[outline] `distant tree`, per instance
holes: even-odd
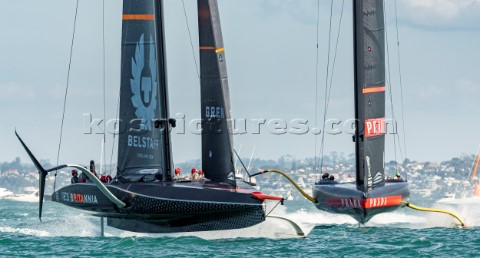
[[[332,151],[331,153],[330,151],[330,155],[334,165],[335,164],[338,162],[339,156],[337,152],[336,151]]]
[[[356,157],[354,153],[350,153],[349,155],[348,153],[348,158],[347,162],[350,163],[354,163],[356,161]]]
[[[297,170],[298,166],[297,167],[297,162],[295,159],[293,162],[292,160],[291,170]]]
[[[0,168],[2,171],[9,170],[15,170],[22,171],[23,169],[20,158],[18,157],[16,157],[14,161],[10,162],[5,162],[1,164],[1,168]]]
[[[389,166],[396,166],[397,165],[397,161],[393,160],[390,161],[386,164]]]
[[[345,155],[342,151],[339,155],[338,160],[339,158],[338,162],[340,162],[345,163],[346,161]]]

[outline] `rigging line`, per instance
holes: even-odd
[[[386,7],[385,2],[383,2],[384,16],[384,22],[385,38],[387,62],[388,80],[386,77],[386,84],[388,85],[390,104],[392,115],[393,121],[396,122],[395,114],[394,111],[393,102],[392,85],[390,79],[391,79],[390,66],[390,56],[389,52],[388,35],[387,25],[386,14]],[[393,136],[394,144],[395,168],[395,171],[398,172],[397,152],[396,141],[395,135]]]
[[[117,134],[116,129],[118,125],[118,119],[117,120],[114,124],[113,137],[113,139],[111,152],[110,163],[111,166],[110,171],[110,175],[112,175],[114,170],[115,166],[113,166],[113,158],[115,146],[116,140],[115,142],[116,134]],[[118,97],[117,106],[117,116],[116,114],[117,119],[119,116],[120,100],[120,96]]]
[[[248,169],[249,170],[250,170],[252,162],[256,148],[256,145],[254,145],[251,156],[250,155],[250,159],[247,167]]]
[[[113,157],[115,146],[116,130],[118,125],[119,119],[120,107],[121,93],[121,89],[119,89],[119,92],[117,102],[116,117],[116,121],[114,124],[113,133],[112,137],[113,139],[111,155],[110,162],[111,166],[111,170],[110,174],[112,175],[115,168],[115,166],[112,166],[113,162]],[[125,39],[122,43],[123,45],[126,44],[126,40],[128,37],[129,28],[129,23],[127,22],[125,26]],[[130,1],[128,7],[128,13],[131,13],[132,3],[132,1]],[[122,73],[124,66],[123,68],[124,63],[122,59],[121,61],[120,70]],[[122,45],[122,50],[121,57],[125,56],[125,47],[124,49]]]
[[[391,80],[391,69],[390,56],[388,38],[387,20],[386,17],[386,7],[385,2],[383,2],[384,12],[384,22],[385,38],[387,57],[387,62],[388,80],[387,80],[389,87],[389,93],[390,103],[393,121],[396,123],[396,117],[393,102],[393,96],[392,92],[393,90]],[[394,144],[395,166],[396,172],[398,172],[397,150],[397,137],[399,141],[398,132],[394,132],[398,135],[393,135]],[[399,144],[398,149],[399,147],[401,157],[403,156],[402,151],[402,149],[399,142]]]
[[[191,32],[189,25],[189,22],[187,14],[185,5],[184,0],[182,0],[183,9],[186,23],[189,37],[190,43],[191,45],[192,53],[194,61],[197,74],[197,76],[200,80],[200,75],[198,67],[197,58],[196,60],[196,55],[193,43]]]
[[[73,51],[75,35],[77,19],[79,0],[77,0],[76,4],[74,20],[72,37],[70,49],[69,62],[67,74],[66,88],[65,91],[63,107],[62,119],[61,121],[60,136],[57,153],[57,157],[56,161],[57,167],[59,163],[59,159],[61,148],[63,132],[64,123],[66,110],[66,105],[67,101],[68,91],[70,79],[71,65],[72,63]],[[54,186],[53,189],[55,193],[56,186],[57,170],[55,174]]]
[[[240,154],[242,150],[243,144],[240,144],[240,148],[239,149],[238,154]],[[238,161],[238,157],[236,160],[235,158],[234,167],[235,169]],[[235,149],[234,150],[235,152]]]
[[[276,205],[264,216],[266,217],[270,214],[277,208],[279,204],[282,204],[282,201],[277,202]],[[287,200],[292,194],[291,190],[286,197],[285,196],[284,200]]]
[[[402,79],[401,66],[400,49],[399,34],[398,23],[397,6],[397,2],[398,1],[394,0],[395,20],[396,30],[397,44],[398,68],[399,78],[401,97],[401,112],[403,136],[404,152],[404,157],[407,158],[406,133],[405,126],[404,111],[404,107],[403,86]]]
[[[330,78],[329,93],[327,105],[327,111],[329,108],[330,99],[332,84],[333,86],[333,76],[335,68],[336,63],[338,46],[339,42],[340,34],[340,30],[342,22],[344,8],[344,4],[345,0],[342,0],[341,14],[340,17],[338,28],[337,38],[336,41],[334,53],[334,57],[333,61],[331,74]]]
[[[401,110],[402,124],[403,128],[402,128],[404,136],[404,146],[406,152],[405,135],[404,117],[403,100],[403,89],[401,86]],[[396,135],[398,143],[399,147],[400,154],[402,161],[402,167],[407,153],[402,150],[402,146],[400,136],[397,129]],[[397,42],[397,46],[399,46],[398,25],[398,21],[397,17],[396,8],[395,9],[395,14],[396,30]],[[400,54],[399,50],[397,47],[397,52],[398,58],[399,58],[400,58]],[[405,179],[408,180],[408,176],[405,170]],[[399,65],[399,74],[401,70]],[[399,63],[400,66],[400,60],[401,59],[398,59]],[[401,74],[400,76],[400,84],[401,82]],[[390,85],[391,83],[391,76],[390,78]],[[395,120],[396,122],[396,118],[395,116]]]
[[[102,159],[104,164],[100,164],[100,169],[103,174],[106,170],[105,150],[106,148],[106,55],[105,51],[106,47],[105,30],[105,0],[102,0],[102,40],[103,44],[102,49],[103,47],[102,53],[103,51],[103,138],[102,155]]]
[[[251,177],[249,171],[241,159],[239,155],[235,149],[234,148],[234,152],[237,158],[237,160],[239,160],[245,171],[249,177],[250,179]]]
[[[323,125],[322,130],[321,149],[320,153],[321,157],[320,170],[323,171],[324,155],[325,130],[326,125],[327,105],[328,100],[327,99],[329,95],[328,82],[329,77],[330,73],[329,68],[330,68],[331,38],[332,25],[333,11],[333,0],[331,0],[330,11],[329,26],[328,45],[327,66],[326,70],[325,89],[325,97],[324,106]]]
[[[400,54],[400,50],[399,48],[400,44],[399,40],[398,19],[396,3],[396,0],[395,0],[394,4],[395,22],[396,31],[397,49],[398,67],[401,96],[401,117],[402,121],[403,141],[403,151],[402,148],[400,136],[397,128],[396,136],[398,141],[400,154],[401,154],[402,164],[402,166],[404,166],[404,162],[407,157],[406,146],[406,134],[405,130],[404,107],[403,88],[401,70]],[[407,181],[407,174],[405,169],[405,178]],[[390,86],[391,84],[391,76],[390,78]],[[389,71],[389,77],[390,75],[390,69]],[[396,116],[394,119],[395,119],[396,122]],[[384,6],[385,8],[385,4],[384,2]],[[387,45],[388,47],[388,43],[387,41]]]
[[[315,108],[314,112],[315,116],[315,130],[317,130],[315,134],[314,147],[315,147],[314,166],[315,172],[318,172],[317,154],[318,140],[318,133],[322,132],[318,132],[318,79],[319,57],[319,30],[320,8],[320,0],[318,0],[317,3],[317,13],[316,34],[316,60],[315,81]]]

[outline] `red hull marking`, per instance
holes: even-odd
[[[382,207],[396,206],[401,204],[402,199],[402,195],[395,196],[390,196],[371,198],[325,198],[325,203],[326,201],[327,206],[333,207],[352,208],[364,208],[368,209]]]
[[[273,196],[261,193],[262,192],[253,192],[252,195],[256,198],[263,201],[268,200],[272,200],[279,201],[283,203],[284,199],[283,197]]]

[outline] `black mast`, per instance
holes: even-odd
[[[155,128],[154,120],[168,120],[168,105],[163,16],[163,6],[161,0],[123,0],[123,7],[121,85],[120,90],[119,137],[117,171],[117,176],[122,179],[133,181],[153,181],[154,179],[171,180],[171,151],[168,126],[163,126],[167,129]]]
[[[358,190],[366,192],[375,187],[384,185],[385,181],[384,168],[385,132],[386,134],[385,113],[385,46],[384,19],[383,0],[353,0],[354,42],[355,109],[356,127],[355,139],[356,149],[356,182]]]
[[[353,12],[353,43],[354,47],[353,51],[354,55],[353,54],[354,60],[354,87],[355,121],[355,135],[354,142],[355,140],[356,174],[356,183],[359,190],[363,190],[364,184],[363,171],[361,170],[360,161],[361,160],[360,155],[360,141],[364,139],[360,139],[361,134],[360,129],[359,112],[359,97],[357,93],[358,89],[359,75],[357,67],[358,67],[357,48],[358,50],[357,41],[357,31],[358,31],[357,27],[359,23],[357,23],[357,10],[358,8],[356,0],[352,0]]]
[[[219,16],[218,6],[216,0],[198,0],[198,19],[200,51],[201,85],[201,107],[202,129],[202,164],[206,179],[207,178],[214,181],[235,183],[234,176],[233,149],[232,124],[230,112],[230,99],[225,54]]]
[[[164,111],[162,115],[161,113],[160,119],[165,119],[162,121],[167,121],[166,119],[170,117],[169,109],[168,92],[167,68],[166,61],[165,38],[164,13],[164,9],[163,0],[155,0],[155,4],[156,6],[155,10],[156,32],[157,39],[156,40],[157,51],[158,69],[159,78],[163,79],[161,83],[159,83],[159,90],[161,94],[162,98],[162,103],[164,103]],[[171,130],[171,126],[169,118],[167,122],[163,124],[163,130],[165,130],[163,134],[165,144],[164,147],[165,151],[166,167],[163,178],[165,181],[169,181],[173,180],[173,162],[171,141],[170,134]],[[162,88],[160,85],[164,85]]]

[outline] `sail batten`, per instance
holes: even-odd
[[[386,130],[385,115],[385,43],[384,21],[383,0],[353,0],[354,7],[355,71],[355,104],[356,108],[355,113],[357,121],[356,139],[357,172],[356,176],[357,186],[360,190],[366,192],[374,188],[385,184],[384,163],[385,139]]]
[[[225,54],[218,10],[218,5],[216,0],[198,0],[198,13],[200,60],[201,84],[201,107],[202,129],[202,165],[206,178],[214,181],[234,183],[233,142],[230,109],[230,99]]]

